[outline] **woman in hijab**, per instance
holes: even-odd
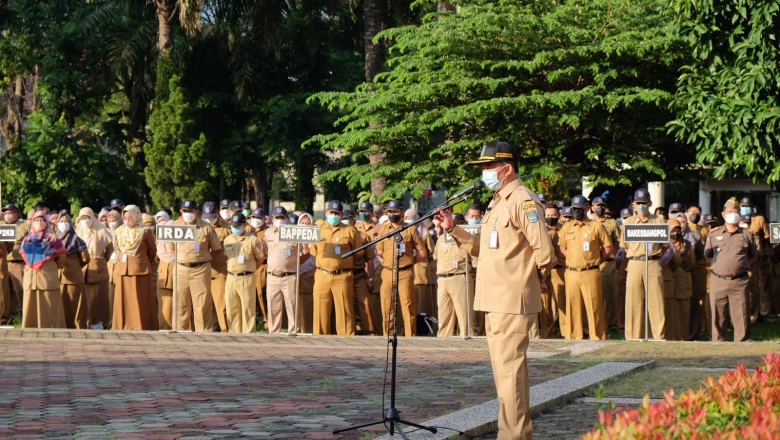
[[[109,302],[110,310],[112,310],[112,318],[113,320],[113,315],[115,291],[116,286],[114,276],[115,269],[117,261],[117,246],[115,240],[117,228],[121,225],[121,213],[115,210],[111,210],[106,213],[107,224],[107,230],[111,236],[112,239],[114,251],[110,256],[107,266],[109,274]],[[109,321],[109,326],[112,324]]]
[[[313,297],[314,277],[316,266],[316,257],[310,256],[306,261],[302,262],[300,267],[299,290],[299,306],[298,310],[300,323],[300,331],[303,333],[311,333],[313,330]],[[300,213],[298,220],[298,225],[313,225],[313,219],[310,213]],[[303,244],[303,253],[309,253],[309,244]]]
[[[124,224],[117,228],[115,241],[117,248],[117,260],[114,277],[116,287],[115,294],[113,316],[113,329],[120,330],[158,330],[158,309],[152,274],[152,266],[156,256],[156,246],[154,237],[151,231],[143,228],[141,213],[136,205],[127,205],[122,212]]]
[[[87,207],[80,210],[76,229],[77,234],[86,244],[90,259],[84,270],[85,291],[87,306],[87,322],[88,328],[101,329],[106,329],[111,321],[111,312],[109,298],[109,274],[107,262],[114,251],[111,235],[96,218],[92,209]]]
[[[55,235],[62,241],[66,251],[66,263],[60,270],[60,286],[66,323],[66,327],[72,329],[88,329],[87,322],[88,311],[85,296],[84,275],[81,269],[89,264],[90,258],[86,244],[77,234],[71,223],[69,214],[64,210],[59,212]]]
[[[169,330],[172,328],[172,301],[175,255],[173,251],[169,249],[165,242],[161,241],[157,243],[157,256],[159,259],[159,263],[157,271],[157,289],[158,311],[158,320],[160,329]],[[159,211],[156,215],[157,224],[164,225],[173,223],[169,214],[165,211]]]
[[[66,326],[59,280],[58,267],[64,267],[66,258],[66,251],[61,240],[49,232],[49,226],[43,211],[37,211],[33,214],[30,231],[23,240],[19,251],[26,264],[24,276],[24,302],[22,322],[22,327],[29,328],[65,328]]]

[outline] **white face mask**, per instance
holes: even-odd
[[[735,225],[739,224],[740,220],[740,216],[739,214],[734,212],[727,213],[724,217],[725,222],[729,224]]]
[[[12,214],[7,214],[5,215],[4,216],[4,221],[5,219],[6,223],[11,224],[16,223],[16,222],[18,219],[16,215]]]
[[[409,219],[404,219],[404,223],[406,224],[410,224],[413,223],[413,220]]]
[[[57,223],[57,229],[62,233],[67,233],[70,229],[71,227],[70,223],[64,222],[59,222],[61,223]]]
[[[194,222],[196,217],[196,214],[191,212],[184,212],[186,213],[182,213],[182,217],[185,222],[190,223]]]
[[[345,225],[349,226],[350,224],[349,220],[347,219],[342,219],[341,222],[344,226]]]
[[[93,223],[93,220],[91,219],[84,219],[80,221],[82,225],[88,228],[91,228]]]
[[[255,228],[257,228],[261,227],[264,223],[262,219],[259,219],[253,218],[249,220],[250,225]]]
[[[111,221],[113,222],[108,222],[109,228],[113,230],[115,230],[118,228],[119,224],[119,222],[115,221]]]
[[[231,211],[227,209],[221,209],[219,213],[221,218],[226,221],[230,220],[231,215]]]
[[[288,222],[284,219],[274,219],[273,222],[274,227],[278,228],[282,225],[287,223]]]

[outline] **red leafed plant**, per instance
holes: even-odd
[[[746,439],[771,440],[780,439],[780,354],[770,354],[764,360],[764,365],[756,368],[755,372],[749,374],[743,364],[714,381],[710,375],[702,388],[697,391],[690,390],[676,397],[672,389],[664,395],[664,400],[650,406],[647,396],[643,405],[638,409],[616,411],[610,408],[599,412],[600,422],[593,431],[583,437],[587,440],[620,439]]]

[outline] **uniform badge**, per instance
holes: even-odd
[[[724,237],[722,236],[718,236],[714,238],[716,239],[714,240],[719,241],[723,241]]]
[[[529,212],[525,214],[527,219],[529,223],[536,223],[538,220],[538,215],[536,211],[532,211],[534,212]]]

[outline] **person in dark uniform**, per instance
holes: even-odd
[[[734,341],[742,342],[750,340],[750,268],[757,261],[758,253],[752,232],[748,229],[740,227],[739,202],[733,196],[725,203],[722,214],[725,224],[710,231],[705,247],[705,255],[710,263],[711,271],[709,277],[712,320],[712,338],[714,342],[725,341],[728,322],[727,311],[730,315],[734,330]]]

